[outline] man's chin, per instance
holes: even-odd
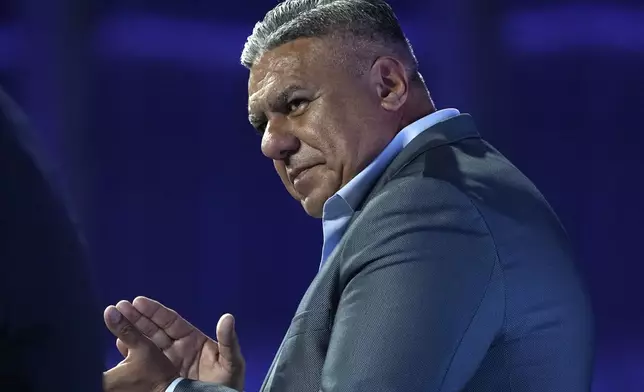
[[[300,202],[303,208],[308,215],[314,218],[322,218],[323,209],[324,201],[321,201],[321,198],[315,197],[313,194],[308,196],[300,198]]]

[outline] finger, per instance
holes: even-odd
[[[165,332],[144,315],[137,310],[129,301],[121,301],[115,306],[119,311],[123,315],[140,331],[149,338],[158,347],[163,350],[167,349],[172,345],[173,341]]]
[[[129,351],[126,345],[118,338],[116,340],[116,346],[118,350],[122,355],[123,357],[127,357]]]
[[[115,306],[108,306],[104,312],[104,319],[107,327],[116,337],[122,341],[129,350],[136,350],[146,348],[150,342],[143,334],[139,331],[119,312]]]
[[[225,314],[220,319],[217,325],[216,332],[220,356],[232,367],[243,365],[243,358],[235,329],[235,318],[230,314]]]
[[[167,334],[172,339],[177,340],[183,338],[196,331],[197,329],[171,309],[166,307],[160,303],[151,299],[144,297],[137,297],[133,302],[133,307],[150,320]]]

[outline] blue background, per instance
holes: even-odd
[[[56,164],[89,244],[102,306],[145,294],[172,307],[203,330],[212,333],[222,312],[236,314],[243,350],[248,362],[247,390],[257,390],[302,295],[317,269],[321,247],[321,222],[308,217],[282,187],[269,161],[260,154],[259,139],[246,121],[246,70],[239,65],[239,54],[253,26],[275,2],[271,1],[151,0],[1,0],[0,5],[0,84],[23,106],[44,141],[51,161]],[[642,281],[644,135],[640,111],[644,106],[644,3],[640,1],[448,0],[441,1],[391,0],[418,56],[427,84],[439,108],[455,107],[476,117],[481,133],[537,183],[562,219],[577,249],[580,266],[590,287],[597,318],[598,342],[594,392],[644,391],[644,291]],[[107,367],[121,359],[106,331]]]

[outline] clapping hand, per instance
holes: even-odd
[[[244,387],[245,365],[235,329],[235,321],[232,315],[226,314],[220,318],[216,330],[217,342],[193,326],[174,311],[155,301],[145,297],[137,297],[133,302],[121,301],[114,307],[106,308],[106,323],[117,338],[117,348],[126,359],[116,367],[105,373],[106,382],[118,379],[116,370],[132,356],[138,357],[136,347],[127,341],[130,335],[139,335],[145,346],[152,345],[156,351],[149,347],[146,352],[165,353],[166,364],[155,356],[154,361],[146,362],[152,369],[143,373],[148,385],[170,383],[176,376],[224,385],[242,392]],[[107,315],[111,311],[118,311],[132,328],[125,326],[120,327],[110,326]],[[127,378],[140,378],[144,376],[131,375],[127,372]],[[105,389],[115,392],[128,389]],[[169,363],[172,367],[174,374],[166,367]],[[129,362],[136,362],[136,358],[132,358]],[[152,388],[145,391],[157,391]],[[126,333],[118,333],[124,329]],[[134,330],[127,335],[130,329]],[[115,380],[112,384],[118,384]]]

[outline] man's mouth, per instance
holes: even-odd
[[[296,171],[294,174],[292,181],[294,185],[307,174],[312,167],[315,167],[313,166]]]

